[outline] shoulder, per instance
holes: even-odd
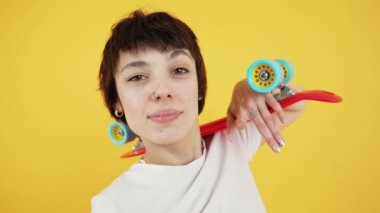
[[[132,168],[133,170],[134,164],[129,170],[124,172],[109,183],[98,195],[94,197],[96,202],[98,200],[102,201],[106,199],[112,200],[116,200],[118,197],[122,196],[126,193],[124,189],[125,189],[127,185],[133,183],[128,177],[132,175],[130,175]]]
[[[100,193],[92,198],[91,203],[91,213],[114,213],[119,212],[117,209],[116,205],[113,202],[108,196],[102,193]]]
[[[125,172],[115,179],[98,194],[92,198],[91,203],[92,209],[92,213],[106,213],[122,212],[119,210],[125,207],[123,206],[130,204],[133,197],[135,197],[133,193],[135,185],[133,179],[133,169],[131,173],[132,166],[129,170]]]
[[[126,172],[124,173],[112,181],[101,193],[111,195],[115,194],[119,194],[120,189],[126,184],[125,178],[125,174],[129,172]]]
[[[262,138],[260,133],[254,124],[251,122],[246,125],[246,128],[240,130],[238,129],[233,129],[229,131],[227,130],[223,130],[216,133],[211,137],[205,138],[206,143],[206,147],[211,151],[219,151],[231,153],[231,152],[235,152],[239,155],[246,156],[246,160],[252,159],[251,157],[257,150],[260,146]]]

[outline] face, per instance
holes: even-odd
[[[145,142],[160,144],[167,144],[174,143],[192,136],[198,128],[198,89],[195,62],[190,53],[184,49],[174,49],[163,52],[155,49],[145,48],[135,53],[125,52],[121,52],[115,76],[117,90],[120,102],[116,106],[116,110],[124,112],[129,127]]]

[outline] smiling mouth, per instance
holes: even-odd
[[[184,112],[172,109],[167,109],[169,110],[161,110],[149,115],[148,114],[148,119],[150,119],[155,122],[162,123],[167,123],[175,120]]]

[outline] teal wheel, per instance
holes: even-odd
[[[120,146],[123,145],[128,142],[133,140],[136,137],[134,133],[123,123],[115,121],[116,122],[111,123],[110,127],[109,128],[109,136],[113,144]]]
[[[284,74],[283,81],[281,83],[285,85],[286,84],[287,84],[293,79],[294,75],[294,69],[291,63],[285,60],[281,59],[276,59],[276,61],[280,63],[283,70],[283,76]]]
[[[275,89],[282,82],[283,78],[283,70],[281,66],[277,61],[265,59],[261,59],[256,61],[249,66],[247,73],[247,80],[250,87],[257,92],[262,93],[268,93]]]

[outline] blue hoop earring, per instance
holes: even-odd
[[[125,144],[129,142],[134,140],[136,136],[128,127],[128,126],[121,122],[119,122],[115,121],[110,124],[108,133],[111,140],[113,144],[120,146]]]

